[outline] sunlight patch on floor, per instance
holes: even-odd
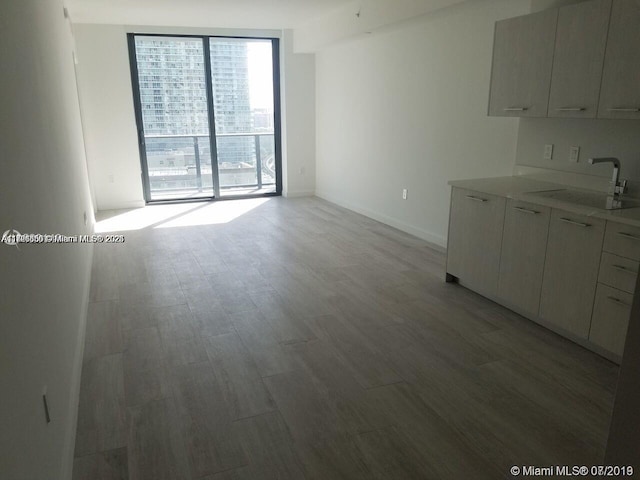
[[[97,221],[95,227],[95,232],[100,233],[138,230],[149,227],[195,209],[199,208],[203,204],[193,203],[183,203],[185,204],[155,205],[123,211],[111,211],[99,212]]]
[[[102,233],[140,230],[146,228],[167,228],[205,225],[226,224],[248,213],[269,201],[271,198],[255,198],[202,203],[191,203],[156,205],[152,205],[129,210],[111,211],[98,212],[95,233]]]
[[[153,228],[167,228],[204,225],[225,224],[234,220],[269,201],[269,198],[258,198],[256,199],[246,199],[217,202],[210,203],[203,207],[186,213],[156,226]]]

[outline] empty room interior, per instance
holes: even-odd
[[[526,477],[640,478],[640,158],[640,0],[4,0],[0,5],[0,472],[2,480],[451,479],[511,479]]]

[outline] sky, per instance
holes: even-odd
[[[266,108],[273,109],[272,53],[272,48],[270,39],[263,41],[248,41],[248,59],[250,90],[250,98],[251,108]]]

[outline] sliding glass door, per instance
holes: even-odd
[[[147,202],[252,195],[281,194],[280,168],[279,88],[277,74],[278,45],[276,39],[260,39],[150,35],[130,34],[129,44],[142,169],[142,179]]]
[[[274,191],[276,184],[275,146],[274,139],[273,52],[271,40],[218,38],[210,38],[210,59],[212,70],[212,83],[215,123],[218,169],[221,195],[231,195],[244,192],[255,192]]]

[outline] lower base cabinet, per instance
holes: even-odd
[[[623,352],[638,273],[640,269],[640,228],[589,216],[578,215],[567,211],[480,192],[454,187],[452,193],[447,259],[447,281],[458,280],[465,286],[615,361],[619,361]]]
[[[561,210],[553,209],[551,216],[539,315],[542,320],[581,339],[588,339],[589,335],[594,296],[596,288],[605,228],[605,220],[572,214]]]
[[[453,188],[452,193],[448,243],[447,272],[457,278],[467,287],[484,295],[495,296],[497,292],[502,236],[506,199],[495,196],[457,188]]]
[[[616,289],[603,284],[598,284],[594,306],[589,340],[596,345],[617,355],[621,356],[623,352],[633,299],[633,295]]]
[[[546,252],[551,208],[509,199],[506,206],[498,288],[498,297],[504,301],[506,305],[517,309],[530,317],[534,317],[538,315]]]

